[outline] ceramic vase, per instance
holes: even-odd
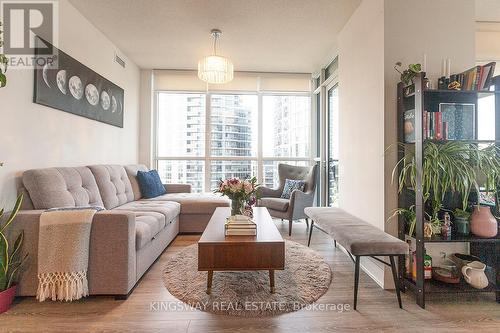
[[[471,232],[478,237],[488,238],[495,237],[498,231],[498,224],[495,218],[491,212],[490,207],[486,206],[478,206],[480,205],[474,207],[474,210],[471,216],[471,224],[470,222]]]
[[[462,267],[462,273],[466,282],[476,289],[482,289],[486,288],[489,284],[489,282],[485,272],[486,265],[478,261],[474,261]]]

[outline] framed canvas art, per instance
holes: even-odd
[[[35,68],[34,87],[34,102],[46,106],[101,122],[123,128],[124,106],[124,90],[118,86],[81,63],[64,52],[54,47],[55,60],[52,64],[48,62],[42,66]],[[42,52],[40,48],[35,48],[35,58]],[[48,43],[37,36],[37,43]]]

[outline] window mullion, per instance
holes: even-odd
[[[205,105],[206,108],[205,111],[205,153],[204,159],[205,163],[205,175],[204,188],[204,192],[210,192],[211,176],[211,117],[211,96],[208,91],[205,95],[206,100]]]
[[[263,164],[263,113],[262,109],[263,107],[262,99],[262,95],[259,91],[258,96],[258,127],[257,134],[258,138],[257,153],[257,172],[258,181],[261,185],[264,183]]]

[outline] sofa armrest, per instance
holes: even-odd
[[[119,210],[105,210],[95,214],[92,224],[91,231],[89,262],[89,291],[93,294],[102,294],[125,295],[130,291],[137,281],[136,266],[136,237],[135,216],[134,212]]]
[[[260,198],[261,197],[271,197],[278,198],[281,196],[282,192],[282,190],[278,189],[274,189],[267,187],[263,186],[259,186],[258,189]]]
[[[89,293],[94,294],[116,294],[120,295],[127,294],[136,282],[135,220],[135,213],[126,211],[114,211],[102,211],[95,214],[91,228],[88,279],[89,277]],[[40,216],[44,210],[27,210],[19,212],[13,222],[6,231],[8,239],[13,242],[20,232],[24,230],[24,240],[21,255],[28,254],[28,258],[21,272],[17,289],[17,294],[21,296],[35,296],[38,284],[37,274],[38,270],[38,244]]]
[[[293,212],[293,218],[296,219],[306,218],[304,210],[307,207],[312,207],[314,202],[314,193],[306,193],[299,190],[295,190],[291,192],[290,203],[290,208]]]
[[[191,185],[189,184],[164,184],[165,190],[166,188],[167,193],[191,193]]]

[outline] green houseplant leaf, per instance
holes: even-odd
[[[7,83],[7,78],[5,74],[7,70],[8,59],[4,54],[0,54],[0,88],[5,87]],[[3,45],[3,41],[2,36],[3,32],[4,31],[0,30],[0,47],[4,46]],[[2,26],[2,22],[0,20],[0,27]]]
[[[21,207],[23,196],[19,195],[16,201],[15,206],[3,225],[0,228],[0,291],[6,290],[12,286],[20,269],[25,262],[29,254],[24,254],[23,258],[19,259],[24,238],[24,232],[21,232],[17,237],[12,245],[9,242],[5,234],[6,229],[14,220]],[[3,208],[0,212],[0,217],[3,216]]]
[[[7,79],[5,73],[4,75],[0,69],[0,88],[1,88],[5,87],[7,83]]]
[[[455,141],[439,143],[429,141],[424,144],[422,171],[422,185],[423,201],[430,208],[429,221],[436,225],[441,224],[438,215],[443,208],[443,202],[447,193],[456,193],[462,198],[462,212],[467,209],[470,191],[479,192],[480,187],[485,187],[489,192],[498,193],[498,184],[500,184],[500,149],[494,145],[483,148],[479,148],[471,143]],[[397,163],[393,171],[393,180],[397,178],[399,182],[398,189],[400,193],[407,187],[414,190],[416,185],[416,164],[413,150],[405,150],[403,156]],[[484,184],[479,183],[480,173],[484,176]]]
[[[2,291],[6,289],[7,281],[7,277],[9,266],[9,249],[8,242],[6,238],[3,233],[0,232],[0,287],[0,291]]]

